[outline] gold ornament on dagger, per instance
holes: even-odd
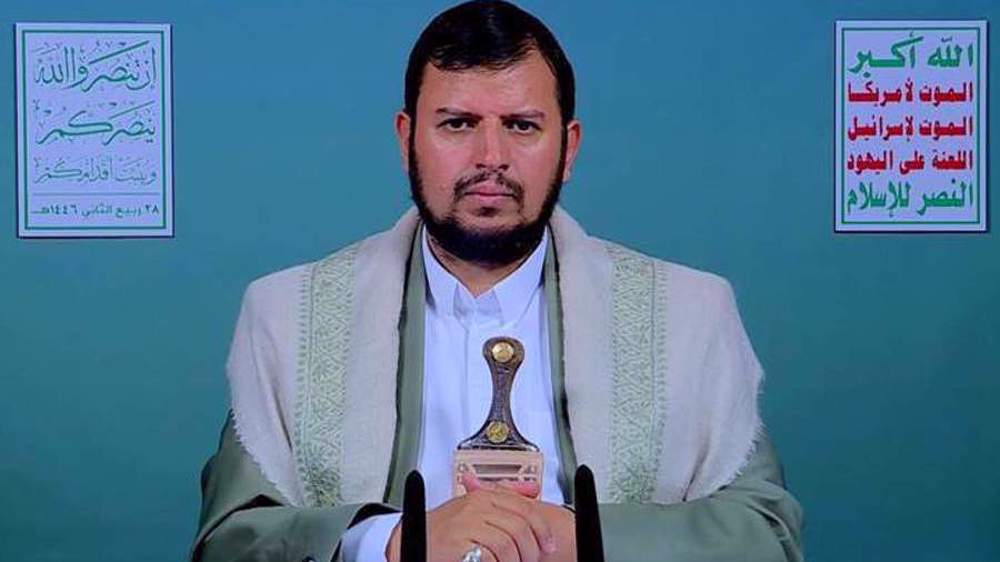
[[[484,423],[479,431],[458,445],[453,462],[453,497],[465,495],[466,489],[461,483],[462,474],[471,473],[481,480],[494,482],[503,481],[536,482],[541,490],[543,457],[538,447],[524,438],[519,432],[514,422],[510,406],[510,393],[516,373],[524,358],[524,347],[518,340],[508,337],[496,337],[485,341],[483,348],[483,354],[491,373],[493,393],[491,407]]]

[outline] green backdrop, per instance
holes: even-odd
[[[418,31],[446,3],[388,2],[175,2],[5,0],[0,8],[0,106],[0,173],[9,191],[0,208],[0,560],[173,561],[184,558],[196,525],[200,465],[212,451],[228,404],[223,367],[242,289],[254,277],[320,256],[389,224],[409,205],[392,131],[392,112],[401,105],[404,62]],[[992,0],[713,2],[679,0],[666,2],[526,2],[556,31],[575,66],[585,142],[563,204],[592,232],[664,258],[720,273],[734,284],[745,322],[767,374],[763,413],[784,459],[790,486],[807,508],[807,558],[816,561],[1000,561],[1000,413],[1000,242],[995,235],[833,235],[833,27],[835,19],[999,19],[1000,4]],[[173,23],[176,237],[168,240],[19,240],[14,236],[14,21],[141,21]]]

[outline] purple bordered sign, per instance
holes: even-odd
[[[173,237],[172,117],[171,106],[171,27],[165,24],[29,23],[16,23],[17,234],[21,237]]]
[[[985,21],[840,21],[836,22],[835,196],[835,232],[983,232],[987,230],[987,27]]]

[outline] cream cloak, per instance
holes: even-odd
[[[564,380],[569,427],[577,461],[594,469],[600,502],[679,502],[706,496],[735,479],[753,452],[761,427],[756,400],[763,373],[741,324],[731,288],[723,278],[639,254],[613,243],[589,236],[563,209],[557,208],[550,223],[557,260],[563,335]],[[382,501],[389,474],[396,423],[396,383],[400,344],[399,325],[409,253],[418,222],[417,212],[412,208],[389,230],[364,239],[321,260],[274,273],[251,283],[245,294],[227,366],[237,436],[266,477],[293,506],[315,506]]]

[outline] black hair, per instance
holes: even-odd
[[[572,67],[560,45],[552,33],[539,19],[511,3],[500,0],[473,0],[453,7],[436,16],[422,32],[411,51],[405,76],[404,111],[415,121],[417,102],[426,65],[430,63],[440,70],[457,71],[479,68],[498,70],[509,68],[537,50],[549,66],[556,79],[556,95],[564,127],[573,118],[575,109],[575,85]]]

